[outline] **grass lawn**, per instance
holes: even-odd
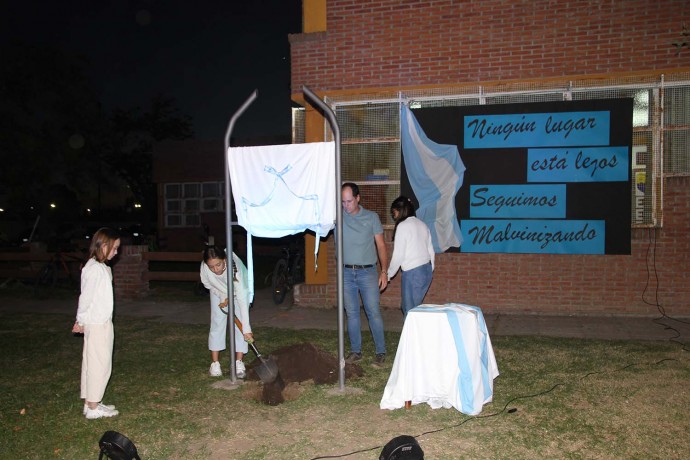
[[[128,317],[116,317],[114,370],[103,402],[116,405],[122,414],[114,418],[90,421],[83,418],[79,389],[82,340],[70,334],[73,317],[64,315],[0,314],[0,458],[15,459],[51,458],[78,459],[98,458],[98,440],[107,429],[122,432],[136,444],[142,459],[290,459],[337,458],[378,459],[382,446],[400,434],[415,435],[427,459],[525,458],[688,458],[690,447],[690,369],[687,352],[673,342],[619,342],[523,337],[491,337],[501,375],[494,381],[494,399],[478,417],[468,417],[453,409],[433,410],[423,403],[408,410],[383,411],[379,404],[392,364],[392,357],[382,370],[370,366],[373,346],[369,334],[364,334],[364,377],[346,383],[346,392],[333,392],[337,386],[302,384],[298,398],[276,406],[267,406],[250,397],[256,385],[248,384],[231,391],[212,388],[213,379],[208,376],[207,326],[170,324]],[[257,328],[263,353],[294,343],[309,342],[336,355],[337,332]],[[389,350],[396,350],[399,333],[386,333]]]

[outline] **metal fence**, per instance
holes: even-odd
[[[633,98],[633,128],[632,193],[631,226],[636,227],[660,227],[663,223],[663,175],[690,175],[690,72],[664,74],[617,76],[593,79],[532,81],[449,87],[327,96],[325,100],[335,112],[341,129],[343,181],[357,182],[362,192],[362,202],[365,207],[377,212],[386,227],[393,224],[388,212],[389,205],[400,193],[401,163],[399,109],[401,103],[409,103],[414,107],[461,106],[475,105],[620,98]],[[304,114],[298,110],[293,113],[293,132],[294,142],[304,141]],[[332,134],[325,123],[326,138],[331,140]]]

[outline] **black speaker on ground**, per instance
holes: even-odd
[[[402,435],[394,438],[385,445],[380,455],[379,460],[424,460],[424,453],[414,437],[407,435]]]
[[[114,460],[140,460],[136,447],[127,437],[122,434],[115,431],[106,431],[99,441],[100,453],[99,460],[102,460],[104,456],[109,459]]]

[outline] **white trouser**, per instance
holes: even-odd
[[[103,324],[84,324],[84,337],[83,356],[81,374],[81,398],[91,402],[101,402],[112,371],[112,362],[114,335],[113,323],[109,321]]]
[[[209,351],[223,351],[226,347],[226,336],[228,316],[217,306],[222,302],[217,296],[212,293],[210,295],[211,321],[208,342]],[[236,352],[241,352],[246,354],[248,351],[248,345],[239,329],[235,325],[235,342]],[[227,312],[227,308],[224,310]]]

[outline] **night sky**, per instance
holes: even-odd
[[[124,0],[92,1],[63,0],[59,1],[7,1],[0,9],[0,39],[6,43],[18,40],[28,43],[47,44],[89,58],[87,74],[106,108],[147,108],[151,98],[157,94],[174,97],[181,112],[192,117],[197,139],[223,139],[230,117],[255,88],[259,90],[259,97],[236,124],[232,137],[242,138],[287,135],[291,132],[290,71],[288,34],[301,32],[301,0],[232,0],[201,1]]]

